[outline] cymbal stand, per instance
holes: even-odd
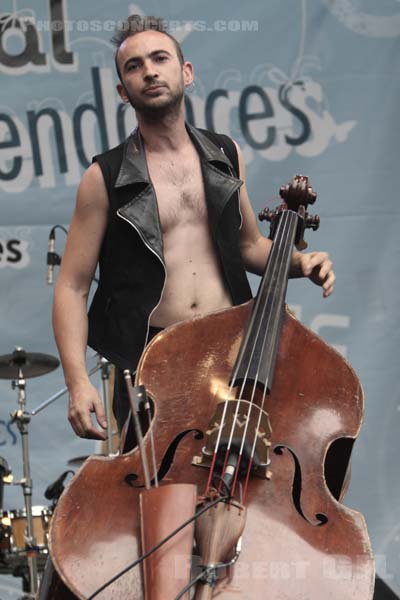
[[[25,410],[26,406],[26,382],[23,375],[22,369],[20,367],[18,380],[12,380],[12,389],[18,389],[18,402],[19,408],[11,413],[11,420],[16,423],[21,435],[22,447],[23,471],[23,478],[19,481],[14,483],[22,486],[25,504],[26,514],[26,535],[25,540],[26,544],[30,591],[27,598],[35,599],[38,588],[37,551],[36,541],[33,530],[32,503],[32,487],[33,487],[30,469],[29,450],[28,427],[31,417]]]

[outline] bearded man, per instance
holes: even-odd
[[[119,428],[124,425],[129,409],[122,373],[123,368],[134,371],[145,345],[156,332],[175,323],[244,302],[252,297],[245,271],[262,275],[272,243],[260,233],[246,189],[244,161],[239,147],[228,137],[197,129],[185,122],[184,91],[194,80],[193,65],[184,59],[179,43],[164,29],[161,19],[130,16],[113,38],[116,46],[115,62],[120,81],[117,88],[123,102],[130,103],[136,112],[138,127],[122,144],[96,157],[82,178],[59,277],[55,289],[53,321],[56,339],[70,396],[69,419],[76,434],[84,438],[105,439],[107,425],[101,401],[87,374],[85,355],[87,343],[117,367],[114,409]],[[335,278],[330,259],[325,252],[298,253],[294,251],[290,276],[306,276],[322,287],[324,297],[331,294]],[[88,315],[86,309],[90,285],[99,261],[100,281]],[[95,413],[100,429],[93,423],[91,413]]]

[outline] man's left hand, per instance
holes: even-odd
[[[317,252],[303,253],[297,252],[293,258],[292,266],[293,276],[297,277],[301,276],[308,277],[311,281],[317,285],[322,286],[323,290],[323,296],[327,297],[331,295],[336,277],[332,268],[332,263],[327,252]]]

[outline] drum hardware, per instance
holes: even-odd
[[[27,525],[27,518],[26,509],[20,510],[7,510],[3,511],[0,521],[0,543],[1,561],[0,572],[10,573],[15,575],[16,570],[26,564],[27,550],[25,540],[25,533]],[[52,508],[41,506],[32,506],[33,533],[36,541],[36,545],[34,549],[37,554],[38,570],[43,570],[48,554],[48,534],[53,511]]]
[[[32,490],[33,484],[30,470],[28,429],[31,418],[67,392],[66,387],[61,390],[30,412],[26,412],[26,379],[43,375],[52,371],[59,365],[58,359],[50,355],[35,353],[28,353],[18,346],[12,354],[0,356],[0,379],[11,379],[12,389],[18,391],[18,408],[11,413],[11,422],[16,424],[21,435],[22,445],[23,475],[21,479],[15,481],[5,460],[0,459],[0,484],[5,483],[20,485],[23,491],[25,508],[21,510],[0,511],[0,573],[22,578],[24,599],[35,599],[38,587],[39,572],[43,571],[48,554],[48,532],[53,508],[64,487],[61,480],[74,471],[67,471],[45,491],[56,492],[51,508],[32,506]],[[89,373],[89,377],[101,370],[108,438],[106,443],[108,456],[113,454],[112,443],[113,434],[111,417],[109,384],[111,365],[106,359],[99,357],[97,364]],[[79,457],[80,463],[88,457]],[[56,490],[49,489],[59,483]],[[71,459],[69,463],[79,460]]]
[[[23,377],[28,378],[37,377],[48,373],[57,368],[60,364],[58,359],[50,355],[39,353],[27,353],[21,347],[17,347],[12,354],[4,355],[0,356],[0,379],[6,379],[17,380],[20,376],[21,369],[23,372]],[[18,386],[13,385],[13,389]]]
[[[14,478],[11,472],[7,475],[4,475],[2,478],[3,483],[7,485],[10,485],[14,483]]]
[[[33,485],[30,468],[29,449],[29,434],[28,430],[31,416],[26,410],[26,378],[35,377],[48,373],[58,367],[59,363],[58,359],[50,355],[35,353],[27,353],[22,347],[16,347],[12,354],[0,356],[0,378],[12,380],[11,386],[13,390],[17,390],[18,398],[18,408],[11,413],[11,422],[16,424],[21,435],[22,451],[23,477],[13,484],[21,486],[23,492],[25,508],[25,515],[22,519],[22,527],[23,535],[19,537],[19,543],[27,563],[29,579],[29,588],[27,598],[35,598],[38,588],[38,551],[32,503],[32,489]],[[1,543],[13,542],[17,533],[12,530],[12,518],[5,516],[5,521],[1,523]],[[11,554],[13,549],[10,545]]]
[[[0,457],[0,510],[3,506],[3,500],[4,484],[11,483],[13,479],[10,468],[6,460],[2,457]]]

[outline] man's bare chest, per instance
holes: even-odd
[[[185,160],[169,159],[162,161],[158,160],[154,161],[148,160],[148,167],[151,180],[155,190],[161,223],[164,234],[173,228],[189,221],[203,222],[207,220],[207,212],[203,180],[200,160],[197,155],[189,157]]]

